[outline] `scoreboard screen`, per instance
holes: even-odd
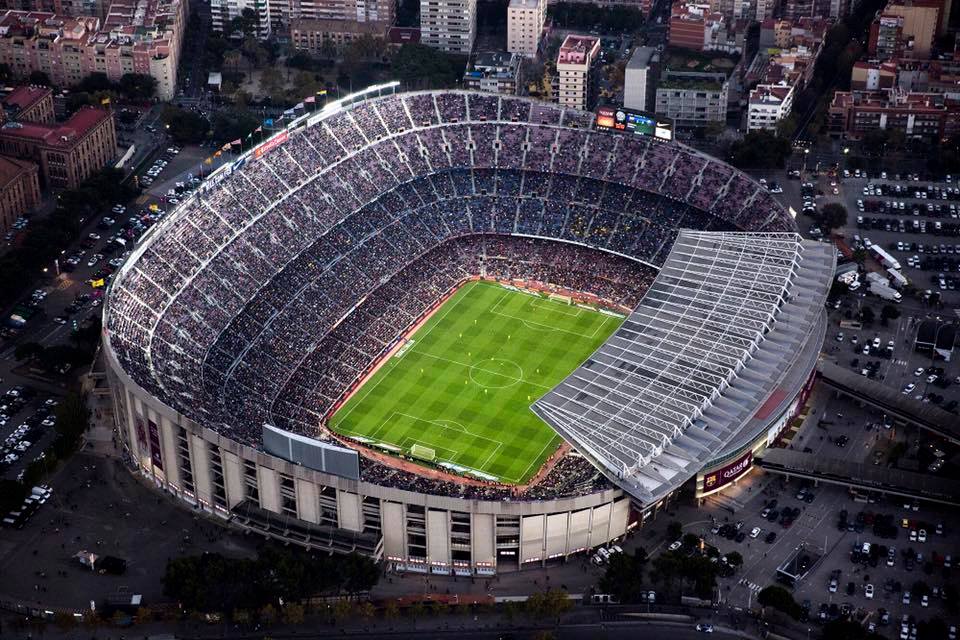
[[[596,125],[598,129],[621,131],[638,135],[652,136],[659,139],[668,141],[673,140],[673,120],[661,117],[654,114],[623,108],[600,107],[596,114]]]

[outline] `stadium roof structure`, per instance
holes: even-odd
[[[655,501],[690,478],[734,440],[796,363],[812,339],[819,347],[824,335],[823,308],[835,261],[833,246],[805,240],[793,233],[735,233],[682,230],[653,285],[620,329],[574,372],[532,406],[535,412],[627,491],[644,503]]]

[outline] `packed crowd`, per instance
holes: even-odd
[[[590,114],[521,99],[466,93],[422,93],[390,96],[356,105],[298,132],[267,153],[214,176],[156,232],[141,256],[120,274],[113,286],[108,315],[109,341],[127,372],[152,394],[201,423],[257,447],[262,423],[272,419],[293,426],[315,425],[346,388],[425,308],[466,276],[523,277],[595,293],[618,304],[635,305],[652,271],[635,262],[568,244],[512,240],[504,236],[520,234],[578,243],[655,264],[663,262],[679,228],[789,230],[793,223],[765,190],[724,164],[683,147],[638,137],[611,136],[590,130]]]

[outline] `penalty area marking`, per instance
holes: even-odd
[[[563,332],[575,336],[583,338],[591,339],[595,338],[599,331],[606,323],[606,318],[601,322],[597,324],[592,332],[588,334],[576,331],[569,330],[523,318],[513,314],[504,312],[498,309],[502,306],[503,300],[507,297],[508,293],[504,293],[491,307],[489,311],[494,314],[520,322],[532,330]],[[561,303],[555,302],[555,304],[563,304]]]

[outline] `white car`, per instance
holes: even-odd
[[[916,384],[914,383],[908,383],[904,388],[902,391],[903,396],[904,395],[908,395],[916,388]]]
[[[917,531],[915,530],[911,530],[909,534],[909,540],[913,542],[917,542]]]
[[[711,624],[696,624],[696,630],[700,632],[709,633],[713,633],[714,629]]]
[[[668,550],[671,551],[675,551],[681,547],[683,543],[679,540],[678,540],[669,545]]]
[[[871,584],[866,584],[864,590],[865,597],[868,599],[873,599],[874,595],[874,586]]]
[[[933,375],[928,376],[926,380],[927,383],[935,383],[938,378],[939,377],[935,374],[931,374]]]
[[[917,368],[914,372],[914,376],[918,377],[922,376],[925,372],[926,371],[922,368]]]
[[[918,542],[923,543],[927,541],[927,533],[925,529],[921,529],[918,531],[917,540]]]
[[[762,530],[760,527],[754,527],[750,532],[749,537],[753,539],[755,539],[761,534]]]

